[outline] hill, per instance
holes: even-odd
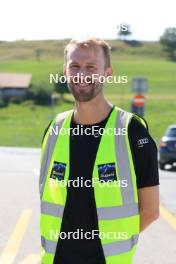
[[[32,41],[19,40],[12,42],[0,41],[0,60],[57,60],[63,58],[63,50],[65,46],[69,40],[54,40]],[[163,56],[159,42],[134,42],[132,47],[132,42],[129,46],[128,44],[118,40],[107,40],[112,48],[112,54],[116,56],[123,56],[123,58],[127,58],[135,56],[153,58],[162,58]]]

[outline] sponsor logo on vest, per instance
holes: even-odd
[[[50,178],[56,179],[59,180],[64,180],[65,173],[66,169],[66,164],[64,163],[59,162],[55,161],[54,161],[52,169],[50,176]]]
[[[99,179],[101,181],[106,181],[104,182],[111,181],[117,181],[116,170],[115,163],[109,163],[105,164],[102,164],[98,165],[98,169]]]
[[[142,147],[145,145],[143,144],[148,144],[149,143],[149,139],[147,138],[141,138],[143,139],[139,139],[137,145],[138,147]]]

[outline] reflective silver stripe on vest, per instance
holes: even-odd
[[[119,179],[120,181],[127,180],[127,185],[125,188],[121,188],[121,190],[123,205],[134,204],[135,202],[135,198],[133,185],[132,180],[131,170],[128,153],[126,142],[125,138],[127,137],[124,135],[115,135],[116,149],[116,159],[119,171],[118,176],[119,174]],[[126,122],[130,116],[131,119],[132,115],[133,114],[120,110],[119,110],[117,115],[116,128],[121,129],[122,129],[126,127]]]
[[[139,236],[137,235],[132,236],[129,240],[128,238],[128,240],[120,241],[115,242],[104,245],[103,244],[103,249],[105,257],[111,256],[127,252],[131,250],[133,246],[137,244],[138,238]]]
[[[66,112],[59,114],[56,120],[56,122],[53,126],[52,130],[55,131],[57,131],[58,133],[49,133],[48,140],[47,138],[46,146],[42,160],[40,172],[40,179],[39,183],[40,193],[40,198],[42,198],[43,193],[46,180],[52,156],[57,139],[58,135],[64,121],[66,117],[70,111],[66,111]]]
[[[59,205],[47,202],[42,201],[41,204],[41,213],[44,214],[58,217],[58,216],[62,218],[64,209],[64,206]]]
[[[49,240],[48,240],[43,237],[41,237],[41,244],[43,248],[44,248],[46,252],[51,254],[55,254],[56,249],[57,245],[57,242],[56,242]]]
[[[127,217],[128,217],[139,214],[138,213],[138,204],[134,203],[136,204],[132,204],[121,206],[105,207],[101,208],[97,208],[98,219],[101,220],[106,220],[122,218]]]
[[[138,204],[128,204],[130,205],[121,206],[105,207],[97,208],[98,219],[101,220],[106,220],[115,219],[133,216],[138,214]],[[53,216],[58,217],[58,216],[61,217],[63,216],[64,206],[59,205],[42,201],[41,204],[41,213],[44,214]]]

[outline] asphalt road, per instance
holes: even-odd
[[[34,264],[40,263],[40,247],[39,224],[39,190],[38,186],[39,168],[39,158],[40,152],[38,149],[16,148],[0,148],[0,202],[1,206],[0,217],[0,263],[3,264]],[[140,236],[137,252],[134,261],[135,264],[176,264],[176,170],[174,171],[160,171],[161,208],[161,217],[145,231]]]

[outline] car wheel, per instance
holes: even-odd
[[[162,170],[166,169],[165,168],[165,164],[163,163],[159,163],[159,168]]]

